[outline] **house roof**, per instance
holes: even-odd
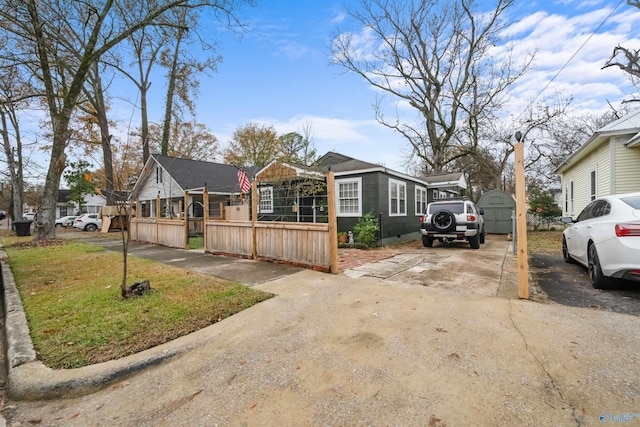
[[[329,166],[334,173],[359,171],[384,168],[380,165],[360,160],[335,152],[328,152],[320,158],[317,162],[320,167],[328,170]]]
[[[136,184],[132,193],[137,193],[139,186],[153,170],[152,164],[156,163],[162,167],[171,177],[183,191],[187,191],[197,189],[203,189],[205,184],[210,192],[226,193],[231,194],[240,193],[239,185],[237,175],[238,168],[232,165],[224,164],[152,154],[148,160]],[[255,166],[243,168],[251,180],[259,168]]]
[[[58,191],[57,202],[60,203],[66,204],[68,202],[68,198],[71,194],[71,190],[67,189],[59,189]]]
[[[445,184],[456,183],[460,181],[463,177],[463,173],[459,172],[454,173],[445,174],[437,175],[431,175],[423,176],[420,178],[432,185],[437,184]]]
[[[409,179],[413,181],[421,183],[426,186],[430,186],[441,185],[439,186],[454,185],[466,189],[467,185],[464,176],[461,172],[442,175],[436,175],[417,177],[411,176],[395,171],[384,166],[360,160],[335,152],[328,152],[317,161],[318,165],[322,168],[327,170],[329,166],[336,176],[342,176],[360,173],[375,172],[381,172],[404,179]]]
[[[614,136],[620,136],[629,135],[630,139],[625,142],[626,146],[631,147],[640,145],[640,109],[638,111],[623,117],[599,129],[583,144],[573,153],[565,159],[565,161],[553,172],[558,173],[563,173],[567,168],[581,159],[595,149],[601,144]]]
[[[263,168],[256,172],[255,176],[258,181],[270,181],[268,180],[296,177],[309,177],[318,179],[320,178],[324,179],[324,173],[320,172],[316,168],[282,162],[274,160]]]
[[[154,154],[150,158],[155,160],[175,181],[184,191],[195,189],[202,189],[206,185],[209,191],[213,192],[228,193],[240,193],[240,189],[237,176],[238,167],[232,165],[166,156]],[[251,180],[258,170],[258,167],[252,166],[243,168]]]

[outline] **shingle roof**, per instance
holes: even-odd
[[[637,133],[640,129],[640,109],[637,112],[630,114],[619,119],[614,121],[598,130],[599,133],[617,132],[624,133],[628,131],[630,133]]]
[[[323,170],[330,166],[332,171],[337,172],[364,170],[375,168],[379,168],[383,167],[380,165],[352,158],[351,157],[334,152],[328,152],[318,160],[318,164]]]
[[[239,193],[240,191],[237,175],[238,170],[235,166],[231,165],[165,156],[154,154],[152,156],[171,176],[182,189],[187,190],[201,188],[206,185],[211,192],[230,193]],[[254,166],[243,168],[251,180],[259,168]]]

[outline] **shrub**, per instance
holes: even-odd
[[[359,219],[353,228],[354,237],[356,241],[368,247],[374,246],[377,241],[379,228],[377,219],[371,211]]]

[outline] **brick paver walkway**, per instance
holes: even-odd
[[[392,257],[401,253],[412,252],[419,250],[423,247],[421,241],[416,240],[408,242],[368,249],[339,248],[338,253],[338,267],[340,271],[360,266],[368,263],[375,262]]]

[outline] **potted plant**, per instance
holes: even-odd
[[[341,243],[347,243],[348,241],[348,234],[345,232],[338,232],[338,241]]]

